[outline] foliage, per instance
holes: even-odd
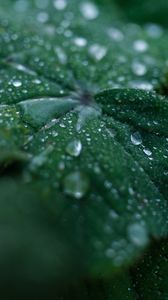
[[[1,0],[0,9],[0,168],[0,205],[1,225],[0,236],[1,294],[7,298],[26,299],[47,299],[52,292],[55,299],[107,300],[114,299],[167,299],[166,279],[168,274],[167,255],[168,213],[168,148],[167,56],[168,40],[163,6],[153,1],[153,14],[145,8],[152,2],[141,1],[142,5],[140,12],[134,1],[97,1],[57,0],[53,1],[45,0]],[[160,25],[145,22],[158,21]],[[132,19],[143,26],[131,23]]]

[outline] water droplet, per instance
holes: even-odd
[[[166,170],[165,172],[164,170],[164,175],[167,176],[168,176],[168,170]]]
[[[51,134],[52,134],[53,137],[57,137],[58,135],[58,134],[54,129]]]
[[[78,171],[71,173],[64,178],[64,191],[67,195],[75,197],[76,199],[80,199],[87,193],[89,186],[89,182],[87,177],[82,173]]]
[[[119,216],[114,210],[110,210],[109,214],[110,218],[115,219],[119,218]]]
[[[136,51],[141,52],[145,52],[148,48],[148,44],[143,40],[136,40],[135,42],[134,40],[133,46]]]
[[[72,141],[68,144],[66,148],[66,152],[72,156],[76,157],[80,155],[82,149],[82,145],[80,140],[74,140]]]
[[[147,156],[151,156],[152,154],[152,152],[148,149],[143,149],[143,151]]]
[[[20,87],[22,84],[23,83],[19,80],[14,80],[12,83],[14,87]]]
[[[144,225],[137,223],[133,223],[135,224],[131,224],[128,228],[128,235],[130,240],[134,245],[142,247],[146,245],[148,242],[148,236],[146,228]]]
[[[105,47],[98,44],[93,44],[93,45],[89,47],[89,54],[90,54],[92,58],[97,59],[95,60],[99,61],[106,55],[107,51],[107,49]]]
[[[146,75],[145,74],[147,71],[146,66],[138,62],[133,62],[132,67],[132,71],[133,71],[135,75],[140,76]]]
[[[67,5],[67,1],[65,0],[55,0],[53,3],[55,8],[58,10],[64,10],[65,9]]]
[[[84,18],[86,18],[88,20],[92,20],[97,18],[99,14],[99,11],[96,5],[90,2],[83,2],[80,6],[80,10]]]
[[[142,143],[142,139],[140,133],[138,132],[134,132],[131,136],[131,142],[135,145],[140,145]]]
[[[30,69],[24,65],[16,63],[17,62],[10,62],[10,65],[14,68],[22,72],[26,73],[30,75],[35,76],[37,75],[36,72]]]
[[[75,39],[74,37],[74,42],[76,46],[81,47],[85,47],[87,44],[87,40],[85,38],[81,37],[76,37]]]
[[[38,12],[37,19],[40,23],[46,23],[48,21],[49,17],[47,13],[45,12],[40,12],[39,14]]]
[[[118,41],[118,42],[123,40],[124,36],[123,34],[119,29],[112,27],[113,28],[109,28],[107,32],[109,37],[116,41]]]
[[[41,84],[41,80],[36,78],[36,80],[35,78],[32,82],[38,85]]]
[[[163,31],[162,27],[157,24],[149,24],[146,29],[149,36],[153,38],[158,38],[162,36],[163,32]]]

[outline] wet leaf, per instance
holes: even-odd
[[[146,268],[146,261],[141,271],[137,270],[138,283],[130,279],[130,275],[155,239],[159,246],[160,240],[168,238],[168,169],[167,165],[168,151],[168,103],[165,90],[161,85],[167,58],[168,39],[166,30],[156,24],[138,25],[126,22],[127,10],[120,7],[119,1],[98,1],[56,0],[52,1],[26,0],[16,1],[2,0],[0,6],[0,174],[0,216],[1,221],[0,236],[0,275],[2,291],[8,290],[9,298],[39,298],[49,298],[49,293],[53,293],[55,299],[101,299],[135,299],[141,297],[143,284],[139,278]],[[133,3],[133,16],[127,16],[131,19],[135,17],[141,23],[140,16]],[[144,294],[146,298],[153,294],[145,287]],[[167,294],[160,286],[160,297]],[[158,246],[158,253],[162,253],[163,247]],[[147,6],[143,1],[141,9]]]

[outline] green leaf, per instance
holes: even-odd
[[[167,31],[156,25],[139,26],[125,22],[126,11],[119,7],[118,1],[96,1],[58,0],[52,1],[26,0],[20,1],[2,0],[0,6],[0,168],[0,212],[1,220],[0,243],[0,277],[3,292],[8,287],[6,296],[18,298],[48,298],[52,292],[55,299],[101,299],[136,299],[136,293],[141,294],[141,282],[138,278],[135,286],[134,279],[130,280],[130,272],[136,268],[136,264],[155,240],[157,244],[168,235],[168,169],[167,165],[168,151],[167,119],[168,111],[167,97],[157,94],[162,92],[161,81],[163,77],[168,46]],[[144,293],[146,300],[150,293],[146,287]],[[158,247],[158,253],[162,253],[162,248]],[[137,271],[137,278],[143,271]]]

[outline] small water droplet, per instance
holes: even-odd
[[[85,47],[87,44],[87,40],[85,38],[81,37],[76,37],[75,39],[74,37],[74,42],[76,46],[81,47]]]
[[[148,236],[146,228],[144,225],[137,223],[133,223],[135,224],[131,224],[128,228],[128,235],[130,240],[134,245],[142,247],[146,245],[148,241]]]
[[[148,25],[147,25],[146,29],[149,36],[153,38],[158,38],[162,36],[163,32],[163,31],[162,27],[157,24],[150,24]]]
[[[53,137],[57,137],[58,135],[58,134],[54,129],[51,134],[52,134]]]
[[[37,20],[41,23],[46,23],[47,22],[49,18],[48,14],[44,11],[45,12],[41,11],[43,12],[39,12],[37,16]]]
[[[112,27],[113,28],[109,28],[107,32],[109,37],[118,42],[123,40],[124,36],[123,34],[119,29]]]
[[[35,78],[32,82],[38,85],[41,84],[41,80],[36,78],[36,80]]]
[[[143,40],[136,40],[135,42],[134,40],[133,46],[136,51],[141,52],[145,52],[148,48],[148,44]]]
[[[109,214],[110,218],[115,219],[119,218],[119,215],[115,212],[117,211],[111,210],[110,210]]]
[[[148,149],[143,149],[143,151],[147,156],[151,156],[152,154],[152,152]]]
[[[68,195],[76,198],[77,199],[81,199],[87,192],[89,187],[89,183],[88,179],[85,174],[81,173],[80,171],[76,171],[71,173],[64,178],[64,192]]]
[[[67,60],[67,56],[63,49],[60,47],[55,47],[54,50],[60,62],[60,63],[65,64],[66,64]]]
[[[140,133],[138,132],[133,132],[135,133],[131,134],[131,142],[135,145],[140,145],[142,143],[142,139]]]
[[[132,66],[132,70],[134,74],[138,76],[142,76],[146,74],[147,70],[145,65],[139,62],[133,62]]]
[[[76,157],[80,155],[82,149],[82,145],[80,140],[74,140],[72,141],[68,144],[66,148],[66,152],[72,156]]]
[[[12,83],[14,87],[20,87],[22,84],[23,83],[19,80],[14,80]]]
[[[106,55],[107,51],[107,49],[105,47],[98,44],[93,44],[93,45],[89,47],[89,54],[90,54],[92,58],[97,59],[95,60],[99,61]]]

